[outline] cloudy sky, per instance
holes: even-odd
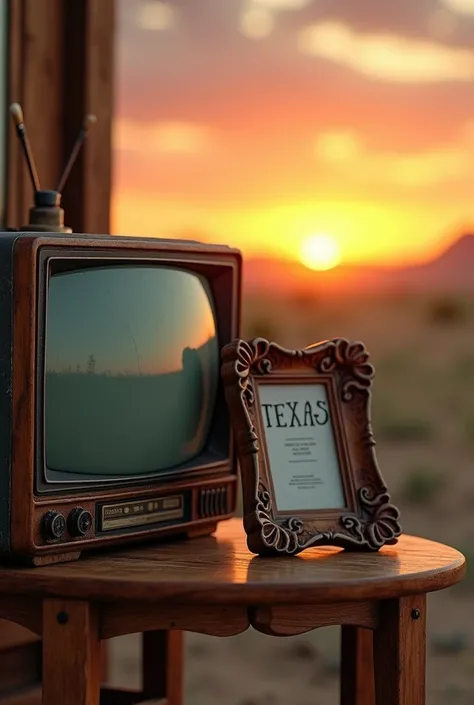
[[[474,225],[474,0],[167,0],[118,0],[113,221],[115,233],[141,235],[191,235],[239,246],[248,254],[269,253],[297,258],[302,241],[312,234],[325,233],[338,241],[345,261],[403,261],[429,257],[461,231]]]

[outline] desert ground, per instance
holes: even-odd
[[[289,347],[299,347],[337,335],[365,342],[376,368],[372,412],[379,464],[395,503],[400,507],[404,531],[451,544],[463,552],[468,560],[468,573],[463,585],[429,597],[427,693],[429,705],[471,705],[474,693],[474,573],[469,569],[474,557],[474,524],[472,517],[474,497],[474,299],[448,296],[415,297],[405,294],[389,298],[359,299],[355,296],[327,301],[309,296],[284,301],[273,295],[245,299],[244,326],[246,336],[262,335]],[[249,631],[237,637],[222,639],[192,635],[186,636],[186,705],[334,705],[338,702],[339,630],[331,627],[298,638],[276,639]],[[137,685],[139,637],[130,637],[112,642],[112,682],[122,685]]]

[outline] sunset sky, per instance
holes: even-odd
[[[310,236],[324,234],[339,245],[343,261],[400,262],[429,258],[462,231],[474,227],[474,0],[168,0],[118,0],[116,90],[117,111],[114,127],[114,185],[112,211],[113,232],[120,234],[194,237],[239,246],[246,255],[268,254],[296,259]]]

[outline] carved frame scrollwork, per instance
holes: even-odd
[[[312,546],[333,545],[352,550],[378,551],[384,545],[395,544],[402,531],[398,509],[392,504],[376,460],[370,417],[371,389],[374,371],[364,344],[340,338],[325,341],[301,350],[289,350],[260,338],[249,341],[237,340],[222,350],[222,375],[240,462],[244,505],[244,524],[250,551],[263,555],[294,555]],[[338,453],[347,505],[343,510],[324,510],[304,511],[298,516],[290,516],[274,511],[270,465],[265,442],[260,407],[257,400],[258,384],[263,379],[276,384],[325,382],[335,392],[329,396],[330,413],[337,441]]]

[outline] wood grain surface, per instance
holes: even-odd
[[[372,630],[378,625],[378,603],[374,601],[364,602],[339,603],[315,606],[303,605],[284,606],[280,605],[272,607],[256,607],[251,610],[250,619],[252,627],[262,633],[273,636],[292,636],[305,633],[321,627],[343,625],[361,626]]]
[[[316,604],[365,600],[378,600],[430,592],[446,588],[461,580],[465,571],[465,558],[457,551],[447,546],[420,538],[403,535],[396,546],[383,548],[379,553],[350,553],[328,547],[311,549],[297,557],[262,558],[253,556],[248,550],[241,520],[236,519],[220,524],[216,535],[188,541],[152,545],[85,557],[74,563],[34,568],[0,568],[0,594],[54,596],[103,602],[132,601],[161,602],[190,605],[239,605]]]
[[[101,657],[97,607],[85,601],[71,601],[59,600],[45,600],[43,611],[43,687],[42,702],[46,705],[99,705],[99,700],[101,673]]]
[[[376,701],[377,705],[425,705],[426,687],[426,595],[419,595],[390,600],[381,603],[380,623],[374,634],[374,666]]]
[[[375,705],[375,688],[373,662],[373,632],[369,629],[350,626],[343,626],[341,632],[341,669],[340,692],[340,705]]]
[[[184,648],[182,631],[153,631],[144,633],[142,637],[142,698],[144,703],[163,700],[169,705],[182,705],[183,699],[183,656]]]

